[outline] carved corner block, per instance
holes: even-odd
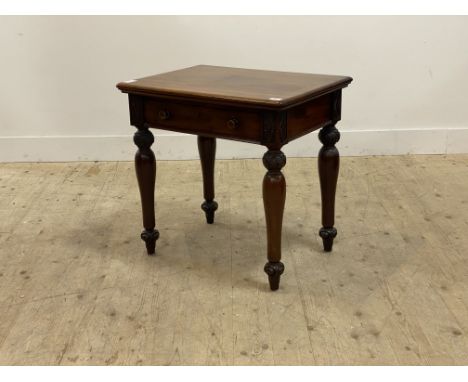
[[[261,144],[270,147],[274,146],[279,148],[287,142],[287,111],[274,112],[276,111],[267,111],[263,113],[263,120],[261,140]]]
[[[144,97],[138,95],[128,94],[129,100],[130,124],[140,129],[145,127],[144,102]]]

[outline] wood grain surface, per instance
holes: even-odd
[[[352,77],[342,76],[246,69],[204,65],[195,66],[166,73],[121,82],[116,86],[124,92],[128,93],[152,95],[164,95],[191,98],[217,100],[222,101],[278,107],[282,107],[318,96],[345,87],[352,81]]]

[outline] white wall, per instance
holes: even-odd
[[[3,78],[0,83],[0,161],[49,160],[131,160],[135,150],[131,138],[133,130],[128,121],[127,98],[114,87],[117,82],[202,63],[237,67],[350,75],[355,81],[343,92],[343,119],[338,126],[343,133],[339,148],[343,155],[378,154],[468,152],[468,17],[391,17],[322,16],[286,17],[211,17],[153,16],[125,17],[54,17],[2,16],[0,20],[0,60]],[[197,157],[194,137],[159,131],[155,148],[160,159],[180,159]],[[261,155],[263,148],[253,145],[223,141],[219,143],[218,157],[253,157]],[[317,137],[313,134],[285,147],[288,155],[313,156],[318,148]]]

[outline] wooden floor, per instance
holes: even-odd
[[[157,223],[161,234],[155,258],[147,256],[139,236],[141,227],[139,197],[132,163],[0,164],[0,364],[195,365],[304,365],[409,364],[420,365],[468,364],[468,155],[462,156],[415,156],[342,158],[337,199],[337,236],[333,254],[323,254],[317,232],[320,227],[320,205],[316,159],[289,159],[285,171],[288,187],[283,235],[283,257],[286,269],[278,292],[269,291],[263,268],[266,258],[265,228],[260,186],[264,171],[260,160],[218,161],[216,166],[217,212],[214,225],[206,225],[200,208],[202,191],[200,170],[198,161],[158,162]]]

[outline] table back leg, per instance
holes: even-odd
[[[324,250],[327,252],[332,251],[333,241],[337,234],[337,230],[334,226],[335,204],[335,198],[336,188],[339,170],[339,153],[335,145],[340,140],[340,134],[334,125],[327,125],[320,130],[319,134],[319,138],[323,145],[319,152],[318,161],[318,167],[321,189],[322,211],[322,227],[319,232],[323,242]]]
[[[208,224],[213,224],[214,220],[214,214],[218,207],[217,203],[214,199],[215,194],[214,189],[214,171],[216,148],[216,139],[210,137],[198,136],[198,147],[202,170],[203,180],[203,192],[205,201],[202,203],[201,207],[206,216],[206,220]]]
[[[155,243],[159,236],[159,232],[155,228],[154,189],[155,191],[156,167],[156,162],[154,153],[150,148],[154,141],[153,135],[146,125],[137,131],[134,136],[134,141],[138,148],[135,157],[135,166],[140,192],[142,207],[144,229],[140,236],[145,242],[148,254],[155,254]]]

